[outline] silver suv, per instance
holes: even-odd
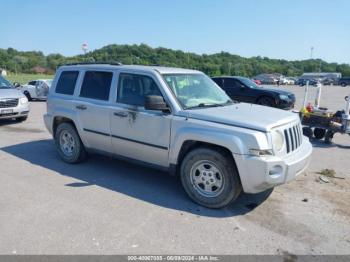
[[[299,118],[297,114],[263,106],[234,102],[206,75],[198,71],[184,69],[157,67],[95,64],[91,65],[79,64],[59,67],[47,100],[47,113],[44,117],[46,127],[54,137],[59,155],[65,162],[76,163],[84,160],[88,152],[97,152],[114,156],[159,168],[180,176],[184,189],[192,200],[206,207],[217,208],[225,206],[237,198],[241,191],[249,193],[256,193],[289,181],[302,172],[307,166],[312,150],[310,143],[302,134]]]

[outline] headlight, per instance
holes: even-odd
[[[280,131],[276,130],[274,131],[272,131],[272,138],[273,148],[276,149],[277,152],[279,152],[283,149],[284,145],[284,140],[285,142],[283,134]]]
[[[279,97],[281,100],[289,100],[289,97],[286,95],[284,95],[280,94]]]
[[[20,104],[24,104],[28,103],[28,101],[27,97],[23,97],[21,98],[20,99]]]

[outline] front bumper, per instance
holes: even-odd
[[[289,101],[283,100],[279,100],[277,106],[278,108],[286,110],[290,110],[294,108],[295,102],[295,98],[293,101],[293,99],[291,100],[287,100]]]
[[[17,104],[19,105],[15,107],[5,108],[0,108],[0,119],[8,119],[15,118],[24,117],[28,116],[29,112],[29,103],[25,103],[27,104]],[[6,112],[4,111],[9,111],[8,110],[12,112]]]
[[[283,184],[293,179],[300,174],[304,172],[308,165],[311,157],[312,150],[312,146],[307,138],[305,136],[302,145],[295,151],[283,157],[274,156],[262,157],[257,157],[245,155],[234,155],[240,176],[244,192],[249,193],[256,193],[264,191],[275,186]]]

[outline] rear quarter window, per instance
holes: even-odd
[[[81,97],[107,101],[109,100],[109,96],[111,85],[113,74],[112,72],[94,71],[86,71],[83,82],[81,87],[80,96]]]
[[[79,74],[79,71],[66,71],[62,72],[56,86],[55,92],[61,94],[69,95],[73,95],[74,93],[75,88],[77,79]]]

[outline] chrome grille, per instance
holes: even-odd
[[[285,129],[284,130],[284,137],[286,145],[286,149],[287,153],[289,153],[295,150],[301,145],[303,138],[300,124],[295,124],[297,125],[294,125]]]
[[[5,108],[16,107],[18,104],[19,99],[17,98],[15,99],[0,99],[0,108]]]

